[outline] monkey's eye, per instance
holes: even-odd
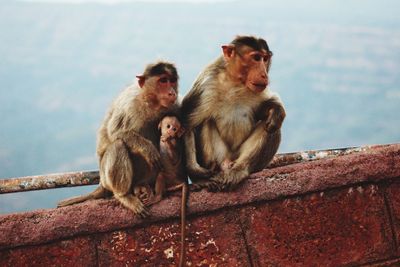
[[[168,130],[171,126],[169,125],[167,125]]]
[[[162,83],[167,83],[168,82],[168,78],[167,77],[163,77],[159,79],[159,82]]]
[[[263,59],[263,57],[259,54],[255,54],[252,56],[253,60],[257,61],[257,62]]]
[[[176,128],[173,128],[173,131],[176,131]]]
[[[175,77],[170,77],[169,81],[172,83],[176,83],[177,82],[177,78]]]
[[[253,60],[258,62],[262,60],[265,62],[269,61],[270,57],[270,55],[266,54],[265,55],[259,54],[258,53],[253,55],[252,56]]]

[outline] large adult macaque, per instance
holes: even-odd
[[[178,74],[174,65],[166,62],[159,62],[147,66],[143,74],[138,76],[138,85],[132,85],[121,92],[111,105],[98,132],[97,141],[97,154],[99,158],[100,170],[100,185],[95,191],[89,194],[62,201],[58,206],[65,206],[91,199],[103,198],[110,192],[126,207],[130,209],[135,213],[144,216],[148,214],[143,203],[134,193],[134,187],[144,185],[153,184],[162,164],[158,150],[160,139],[158,128],[158,123],[165,114],[174,114],[179,110],[176,102],[178,91]]]
[[[280,129],[285,116],[285,111],[283,105],[278,96],[266,89],[269,82],[268,74],[271,63],[272,53],[264,39],[248,36],[238,36],[230,44],[222,46],[223,55],[218,58],[215,62],[206,67],[194,83],[192,88],[183,100],[182,109],[186,131],[185,138],[187,170],[192,181],[200,187],[207,187],[212,190],[219,190],[228,189],[238,184],[251,173],[258,171],[266,167],[277,151],[280,143],[281,135]]]

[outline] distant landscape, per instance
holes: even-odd
[[[400,142],[400,5],[398,1],[386,1],[384,6],[378,1],[351,0],[347,1],[200,1],[186,2],[181,1],[143,2],[134,1],[115,4],[104,4],[93,1],[89,3],[59,3],[32,1],[11,1],[0,3],[0,111],[1,119],[0,142],[0,178],[98,169],[95,153],[95,135],[107,108],[113,98],[141,72],[147,63],[160,59],[170,60],[176,63],[180,74],[180,94],[185,94],[202,68],[221,53],[220,46],[230,41],[238,34],[249,34],[264,37],[274,53],[270,76],[271,80],[270,89],[278,93],[285,104],[288,115],[283,127],[283,139],[279,152],[287,152]],[[59,199],[91,190],[93,186],[76,189],[63,189],[0,195],[0,213],[4,213],[54,207]]]

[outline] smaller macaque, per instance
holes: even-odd
[[[186,233],[185,229],[186,227],[186,205],[188,194],[187,174],[184,167],[185,162],[183,158],[184,154],[183,147],[183,141],[181,138],[185,131],[178,119],[174,116],[166,116],[161,121],[158,126],[161,134],[160,139],[160,150],[161,162],[163,166],[163,170],[158,173],[155,184],[155,194],[148,203],[153,204],[161,201],[166,191],[176,191],[181,188],[182,189],[181,212],[181,250],[179,262],[179,267],[184,266],[184,262],[186,257],[186,245],[185,241]]]
[[[147,65],[142,75],[136,76],[139,82],[128,87],[119,94],[109,109],[98,132],[97,145],[97,153],[99,160],[100,185],[96,190],[88,194],[61,201],[57,206],[61,207],[81,202],[91,199],[103,198],[112,193],[121,204],[143,218],[149,214],[142,200],[138,198],[143,194],[135,188],[154,182],[162,166],[161,159],[158,149],[159,139],[159,133],[157,126],[160,120],[168,114],[178,113],[179,106],[176,102],[178,91],[178,75],[176,67],[172,63],[164,62],[158,62]]]
[[[184,129],[177,118],[174,116],[166,116],[161,121],[158,126],[161,133],[160,140],[160,153],[163,170],[157,175],[155,186],[155,194],[152,200],[150,200],[150,205],[160,201],[166,191],[175,191],[184,185],[187,186],[187,177],[184,166],[183,153],[183,147],[181,138],[184,132]]]

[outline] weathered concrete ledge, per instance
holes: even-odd
[[[216,193],[203,190],[199,192],[191,192],[188,204],[188,214],[202,213],[237,205],[243,205],[250,202],[270,200],[319,191],[365,182],[375,182],[400,177],[400,144],[368,150],[364,152],[333,158],[268,169],[254,174],[233,192],[220,192]],[[63,239],[78,235],[110,231],[179,216],[180,194],[175,194],[150,208],[151,217],[144,220],[132,215],[130,211],[121,206],[116,200],[97,200],[62,208],[5,215],[0,215],[0,249],[41,243],[59,239]]]
[[[325,266],[353,265],[391,261],[398,262],[400,251],[398,245],[400,238],[400,143],[395,145],[376,147],[357,153],[268,169],[252,175],[233,192],[191,192],[188,205],[189,221],[189,259],[193,262],[208,264],[217,263],[228,266],[301,266],[305,263],[318,263]],[[107,266],[110,262],[153,266],[173,264],[177,258],[179,226],[176,219],[179,215],[180,194],[176,193],[150,208],[151,217],[144,220],[137,218],[113,199],[92,201],[69,207],[0,216],[0,255],[4,256],[4,265],[16,263],[12,257],[24,255],[38,246],[47,254],[55,246],[68,251],[80,244],[81,249],[63,253],[78,256],[94,249],[87,258],[91,265]],[[161,233],[167,235],[161,240],[152,239]],[[114,250],[116,242],[121,245],[117,254]],[[172,257],[167,254],[171,242]],[[157,252],[157,244],[165,250]],[[106,244],[112,244],[112,249]]]

